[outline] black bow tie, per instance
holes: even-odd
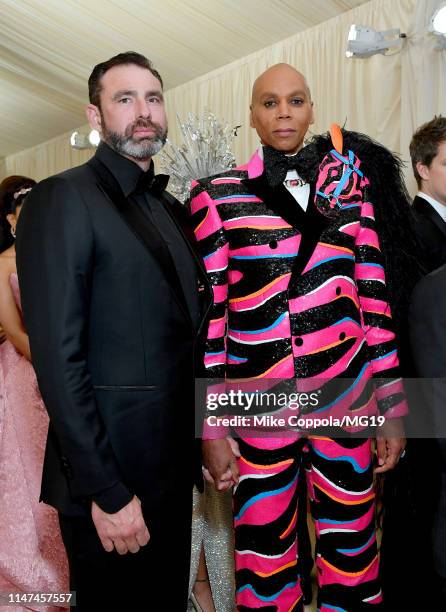
[[[154,176],[153,169],[151,168],[146,172],[144,172],[140,175],[133,193],[137,194],[144,193],[150,191],[154,195],[160,195],[166,188],[169,181],[169,176],[167,175],[161,174]]]
[[[304,147],[295,155],[287,155],[269,146],[263,146],[263,152],[265,175],[268,183],[271,187],[275,188],[285,181],[287,174],[289,170],[296,170],[300,177],[306,182],[314,180],[317,174],[317,170],[318,162],[317,153],[311,145]]]

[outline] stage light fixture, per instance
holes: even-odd
[[[70,137],[70,143],[71,147],[78,150],[93,149],[97,147],[100,141],[100,137],[99,133],[95,130],[91,130],[88,135],[83,134],[77,131],[73,132]]]
[[[100,135],[98,131],[94,129],[92,130],[91,130],[88,136],[88,139],[90,143],[93,147],[97,147],[99,145],[100,141]]]
[[[350,28],[348,38],[346,57],[351,58],[355,57],[360,58],[367,58],[377,54],[384,54],[392,48],[401,48],[406,35],[398,29],[392,29],[384,31],[379,31],[367,26],[361,26],[353,24]]]
[[[71,134],[70,141],[71,146],[72,148],[80,150],[88,148],[91,146],[86,136],[76,131],[75,131]]]
[[[429,25],[428,30],[437,37],[437,48],[442,49],[446,49],[446,2],[443,2],[434,12],[431,17]]]

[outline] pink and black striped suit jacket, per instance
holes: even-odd
[[[348,377],[352,382],[346,400],[354,410],[385,414],[388,419],[403,416],[407,409],[398,368],[398,359],[387,290],[384,266],[374,214],[374,204],[368,198],[369,179],[361,172],[361,162],[353,151],[344,150],[343,154],[330,150],[318,161],[307,213],[303,212],[283,185],[273,191],[266,183],[262,158],[257,151],[248,163],[219,175],[194,182],[191,189],[191,209],[196,236],[214,292],[214,304],[210,319],[204,361],[210,378],[317,378],[326,381],[339,377]],[[220,437],[226,433],[223,429],[205,428],[204,437]],[[374,388],[368,397],[364,397],[364,388],[371,379],[375,380]]]

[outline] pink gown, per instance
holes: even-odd
[[[19,353],[8,340],[0,346],[0,592],[68,592],[68,566],[59,528],[57,513],[54,509],[43,503],[39,503],[41,476],[48,425],[48,417],[38,389],[35,373],[29,361]],[[59,607],[35,607],[32,603],[0,608],[8,612],[15,610],[37,610],[57,611]],[[10,283],[17,306],[21,309],[17,275],[11,274]]]

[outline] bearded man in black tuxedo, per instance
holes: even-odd
[[[156,609],[186,610],[189,573],[190,529],[194,464],[194,360],[199,334],[211,299],[208,283],[177,201],[164,192],[167,177],[154,177],[152,158],[166,141],[167,126],[161,77],[147,58],[129,51],[96,66],[89,79],[90,103],[86,109],[90,125],[101,133],[102,141],[90,162],[40,182],[23,208],[17,233],[17,261],[26,327],[39,386],[50,417],[41,499],[57,509],[70,564],[71,588],[77,592],[78,609],[138,609],[144,598]]]

